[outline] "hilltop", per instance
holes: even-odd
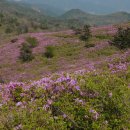
[[[49,17],[44,14],[37,11],[33,9],[28,7],[28,6],[24,4],[20,4],[15,2],[11,2],[3,0],[4,1],[0,1],[0,23],[1,25],[0,30],[3,34],[4,33],[10,34],[13,33],[17,34],[26,32],[30,31],[34,31],[38,28],[42,30],[42,27],[46,26],[46,22]]]
[[[85,12],[79,9],[73,9],[60,16],[61,19],[70,20],[74,19],[80,21],[85,24],[86,23],[92,25],[100,25],[115,24],[125,22],[126,22],[130,21],[130,14],[126,12],[119,12],[111,14],[105,15],[96,15],[88,13]]]

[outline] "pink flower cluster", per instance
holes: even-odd
[[[128,67],[127,62],[123,63],[120,62],[119,64],[109,64],[109,68],[112,73],[118,73],[116,72],[126,71]]]
[[[47,99],[46,103],[44,107],[47,108],[52,104],[55,99],[55,96],[59,96],[63,93],[72,93],[70,94],[77,92],[80,94],[81,92],[81,90],[76,79],[74,79],[68,74],[57,75],[43,78],[41,80],[32,82],[33,83],[27,83],[17,82],[10,82],[9,84],[5,85],[5,84],[0,86],[0,97],[2,97],[2,104],[6,103],[11,100],[15,101],[16,102],[16,106],[20,106],[22,104],[21,102],[17,102],[14,98],[15,98],[14,92],[18,90],[16,89],[19,89],[20,95],[22,97],[26,96],[30,98],[31,101],[35,100],[35,93],[32,93],[30,96],[30,90],[32,89],[37,90],[39,88],[43,90],[44,92],[42,96],[44,97],[46,93],[47,94],[49,95]]]
[[[99,117],[100,116],[98,112],[92,109],[91,108],[89,112],[92,114],[92,118],[95,120],[97,120]]]
[[[111,35],[115,35],[116,34],[118,29],[116,29],[118,28],[113,25],[108,25],[108,26],[94,27],[91,28],[91,30],[93,34],[93,35],[102,34],[107,35],[105,34]]]

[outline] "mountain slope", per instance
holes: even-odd
[[[60,15],[64,13],[66,12],[62,9],[58,7],[58,8],[52,5],[47,3],[48,2],[37,0],[38,1],[34,0],[35,1],[31,0],[21,0],[19,1],[15,0],[11,0],[9,1],[14,1],[18,3],[23,4],[30,6],[30,8],[34,8],[38,10],[42,13],[44,13],[50,16],[55,16],[55,17]]]
[[[4,31],[7,34],[18,34],[25,33],[29,31],[37,31],[41,29],[41,30],[47,28],[47,21],[51,18],[49,17],[43,13],[39,12],[37,9],[33,8],[26,4],[14,2],[10,1],[2,0],[0,2],[0,30],[1,34],[4,34]]]
[[[119,23],[126,22],[130,21],[130,14],[125,12],[119,12],[107,15],[97,15],[86,13],[79,9],[73,9],[60,16],[60,18],[66,20],[70,20],[74,19],[82,22],[83,23],[87,23],[93,25],[114,24]]]
[[[89,17],[87,16],[91,14],[88,14],[79,9],[73,9],[69,11],[62,15],[61,16],[60,18],[67,19],[75,19],[84,18]]]
[[[35,10],[31,8],[25,4],[18,3],[16,2],[12,2],[4,0],[1,0],[0,3],[0,10],[1,12],[10,14],[17,15],[18,13],[18,16],[25,16],[29,18],[37,18],[43,16],[45,17],[45,14],[42,13],[42,14]]]

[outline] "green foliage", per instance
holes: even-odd
[[[124,75],[120,76],[107,73],[102,73],[98,75],[94,74],[81,75],[77,76],[73,75],[75,79],[77,79],[79,85],[83,93],[80,95],[78,91],[71,93],[68,91],[62,91],[62,95],[61,93],[59,97],[59,92],[56,96],[45,92],[44,88],[39,88],[35,86],[30,90],[25,92],[29,95],[28,97],[24,96],[21,99],[20,93],[23,93],[21,88],[16,89],[13,94],[15,100],[11,102],[0,107],[0,129],[7,130],[13,129],[32,130],[32,129],[39,130],[73,130],[71,129],[78,130],[130,130],[130,119],[129,121],[130,113],[130,101],[129,103],[130,95],[130,88],[128,88],[127,80],[129,75],[127,75],[127,78],[124,78]],[[43,106],[46,104],[46,99],[50,98],[52,95],[53,99],[54,97],[53,102],[46,111]],[[16,101],[22,101],[22,106],[16,105]],[[68,83],[64,82],[62,87],[68,87]]]
[[[91,43],[89,43],[89,40],[91,36],[90,26],[88,25],[86,25],[82,28],[84,29],[79,29],[75,28],[73,29],[75,33],[75,35],[79,35],[80,40],[84,41],[85,43],[85,47],[88,48],[96,46],[95,45]]]
[[[87,42],[91,36],[90,27],[89,25],[85,25],[81,31],[80,38],[82,41]]]
[[[3,13],[0,13],[0,22],[2,22],[4,17]]]
[[[55,53],[54,51],[55,51],[53,46],[47,46],[45,52],[46,53],[44,53],[47,58],[51,58],[54,57]]]
[[[88,57],[91,58],[96,58],[106,56],[110,56],[116,53],[118,50],[116,47],[112,46],[108,46],[108,47],[103,48],[99,50],[95,50],[94,52],[88,53]]]
[[[71,29],[74,31],[75,35],[80,35],[81,33],[81,29],[72,27]]]
[[[108,35],[105,35],[101,34],[103,35],[99,34],[101,35],[96,35],[95,37],[102,40],[107,39],[111,39],[112,36]]]
[[[28,29],[29,30],[27,25],[19,25],[17,28],[17,34],[19,34],[28,33]]]
[[[114,37],[114,38],[110,43],[115,46],[119,48],[120,49],[125,49],[130,47],[130,28],[125,29],[121,28],[119,28],[117,33]]]
[[[20,51],[20,59],[24,62],[31,61],[34,57],[32,53],[32,48],[36,47],[38,44],[38,42],[36,38],[32,37],[27,37],[26,39],[26,43],[23,43],[23,44]]]
[[[4,78],[3,80],[2,76],[0,76],[0,83],[3,83],[1,84],[5,83]]]
[[[30,46],[32,48],[36,47],[38,44],[38,42],[36,38],[34,37],[28,37],[27,36],[26,41]]]
[[[40,28],[44,30],[47,29],[48,29],[48,24],[46,23],[41,23],[40,26]]]
[[[32,51],[30,45],[27,43],[23,43],[20,51],[20,59],[24,62],[31,61],[34,57],[32,53]]]
[[[8,27],[5,29],[5,33],[8,33],[6,34],[11,33],[13,32],[13,29],[10,27]]]
[[[12,91],[13,97],[13,101],[17,103],[18,102],[22,101],[22,96],[21,95],[22,91],[22,87],[18,87],[14,90],[16,91]]]

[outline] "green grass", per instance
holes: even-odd
[[[77,35],[67,34],[66,34],[59,33],[55,34],[50,35],[56,37],[61,38],[66,38],[64,39],[69,38],[77,38],[78,36]]]
[[[113,37],[109,35],[96,35],[95,37],[101,40],[107,39],[111,39]]]
[[[34,47],[38,46],[38,42],[36,38],[34,37],[27,37],[26,40],[27,44],[28,42],[31,48],[36,48]]]
[[[85,62],[90,59],[91,60],[96,60],[101,58],[104,57],[110,56],[119,51],[116,48],[112,46],[110,46],[106,47],[100,50],[89,51],[89,47],[88,50],[85,46],[85,43],[81,42],[76,43],[74,42],[69,42],[64,40],[64,42],[62,41],[60,41],[59,45],[57,45],[53,46],[54,50],[54,56],[51,58],[46,58],[43,54],[44,52],[36,54],[34,59],[28,63],[22,63],[18,60],[15,64],[10,64],[9,62],[7,68],[5,64],[5,66],[1,66],[1,70],[5,69],[5,68],[9,69],[10,73],[15,75],[17,72],[17,74],[21,74],[24,73],[29,75],[29,76],[25,78],[23,76],[22,80],[35,79],[36,79],[40,78],[43,74],[57,72],[57,71],[67,69],[68,67],[73,69],[74,68],[80,63],[77,62],[83,60],[83,62]],[[97,38],[92,38],[90,41],[90,43],[100,42],[100,40],[96,42]],[[71,65],[75,65],[73,66],[71,68]],[[15,67],[15,68],[13,67],[14,65]],[[81,64],[82,66],[82,63]]]
[[[94,59],[99,57],[103,57],[106,56],[104,57],[110,56],[114,54],[119,51],[116,47],[112,46],[107,46],[109,47],[106,47],[102,49],[93,51],[91,53],[87,53],[89,54],[85,56],[89,58],[94,58]]]

